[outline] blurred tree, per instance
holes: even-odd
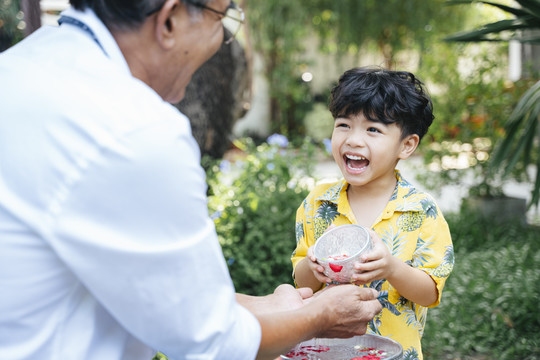
[[[40,27],[41,27],[41,13],[40,0],[20,0],[21,9],[24,15],[25,26],[24,29],[24,35],[27,36],[29,35]]]
[[[248,46],[261,55],[264,63],[264,72],[269,83],[271,132],[284,134],[291,137],[303,134],[302,123],[303,114],[297,114],[298,109],[309,94],[309,90],[306,84],[301,81],[299,70],[300,66],[305,62],[303,58],[305,49],[304,42],[309,34],[310,24],[309,6],[306,7],[306,1],[300,0],[291,1],[287,0],[247,0],[245,4],[249,27],[247,34]]]
[[[462,27],[467,18],[465,9],[443,7],[444,0],[425,1],[421,0],[361,0],[342,0],[338,1],[324,0],[246,0],[246,12],[249,22],[248,46],[253,46],[254,50],[262,56],[270,90],[270,109],[271,131],[283,133],[291,138],[305,133],[302,126],[304,114],[311,108],[304,106],[311,101],[308,85],[300,80],[301,68],[311,60],[305,58],[305,42],[318,36],[320,40],[320,49],[325,53],[339,56],[345,53],[360,56],[360,49],[367,46],[384,56],[384,66],[390,68],[394,67],[395,55],[402,50],[414,50],[422,53],[436,37]]]
[[[434,0],[430,1],[418,0],[366,0],[362,1],[350,0],[331,1],[327,0],[314,0],[318,11],[313,18],[313,22],[323,42],[323,48],[332,51],[332,47],[337,53],[350,52],[357,52],[363,45],[375,45],[375,49],[384,57],[384,67],[393,68],[396,53],[403,50],[414,50],[423,51],[426,45],[442,34],[459,28],[463,25],[467,18],[465,10],[457,8],[447,8],[443,6],[445,0]]]
[[[236,40],[229,44],[223,44],[216,54],[212,57],[195,72],[186,90],[185,98],[175,106],[184,113],[190,119],[193,135],[197,141],[203,155],[208,155],[214,158],[221,158],[231,145],[231,138],[232,128],[236,120],[242,116],[244,111],[243,105],[247,102],[249,95],[249,88],[246,56],[244,50]]]

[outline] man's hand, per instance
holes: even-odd
[[[296,344],[314,337],[345,338],[365,334],[368,322],[383,308],[377,300],[378,292],[372,289],[363,288],[353,285],[344,285],[332,286],[313,295],[311,289],[295,289],[289,285],[281,285],[271,294],[263,297],[259,297],[237,294],[238,301],[255,315],[261,324],[262,336],[257,359],[273,359],[281,353],[285,352]]]
[[[313,291],[308,288],[304,288],[296,289],[292,286],[288,284],[282,284],[277,287],[272,294],[260,297],[241,294],[236,294],[237,301],[253,313],[259,315],[284,311],[295,310],[305,305],[305,300],[309,298],[313,295]]]
[[[293,310],[302,307],[305,303],[306,299],[308,299],[313,296],[313,291],[309,288],[302,288],[296,289],[292,286],[287,284],[282,284],[277,287],[274,291],[272,300],[276,308],[284,311],[289,310]]]
[[[375,289],[363,288],[353,285],[339,285],[337,286],[330,286],[315,294],[312,298],[308,300],[311,304],[326,307],[328,309],[322,314],[328,319],[325,326],[316,337],[341,338],[345,338],[365,334],[368,322],[372,320],[383,308],[377,299],[378,293]]]

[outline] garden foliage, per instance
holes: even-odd
[[[282,283],[292,283],[292,264],[289,258],[295,247],[295,222],[296,210],[308,193],[308,185],[301,180],[310,177],[315,148],[307,140],[299,151],[291,149],[285,136],[275,135],[267,140],[269,141],[257,146],[250,138],[235,143],[242,151],[238,158],[233,161],[228,160],[214,161],[206,159],[207,177],[209,185],[209,204],[210,214],[214,218],[218,235],[233,281],[238,292],[255,295],[263,295],[273,292],[276,286]]]
[[[538,300],[540,296],[540,244],[539,239],[540,229],[517,222],[495,223],[463,209],[461,213],[447,216],[454,242],[456,263],[452,274],[448,280],[443,295],[441,305],[429,311],[423,345],[426,359],[492,359],[505,360],[518,359],[531,360],[540,358],[540,318],[538,308]]]

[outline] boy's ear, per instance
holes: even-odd
[[[416,149],[420,141],[420,137],[416,134],[412,134],[407,136],[402,140],[400,153],[398,158],[402,160],[406,159],[412,155]]]

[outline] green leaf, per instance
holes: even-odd
[[[538,0],[516,0],[521,6],[523,9],[527,9],[533,14],[534,14],[538,17],[540,17],[540,1]]]
[[[524,35],[518,32],[507,38],[501,38],[503,32],[531,29],[540,29],[540,1],[536,0],[522,0],[517,2],[521,5],[520,9],[501,4],[488,1],[448,1],[446,4],[450,5],[480,3],[496,7],[516,17],[512,19],[503,20],[483,25],[480,29],[457,33],[444,39],[448,41],[475,42],[484,41],[502,41],[515,40],[523,42],[534,43],[540,42],[540,36],[528,34]],[[494,35],[498,33],[499,37],[486,37],[487,34]]]
[[[508,176],[509,173],[513,170],[523,154],[529,143],[533,143],[535,135],[535,129],[537,122],[537,120],[533,118],[524,118],[524,130],[520,138],[518,139],[517,144],[518,144],[512,155],[508,158],[506,167],[505,168],[504,176]]]
[[[529,208],[533,205],[534,205],[538,206],[540,198],[540,156],[539,156],[536,163],[536,177],[535,184],[533,189],[532,198],[529,204]]]
[[[508,31],[513,31],[530,28],[522,19],[507,19],[484,25],[482,28],[476,30],[461,32],[445,38],[444,41],[460,41],[467,42],[490,41],[507,41],[516,38],[516,39],[520,36],[512,36],[508,39],[494,38],[489,38],[484,35],[491,34],[499,34]]]
[[[507,134],[501,145],[496,149],[492,158],[492,166],[497,167],[503,165],[503,162],[507,161],[511,164],[517,155],[510,157],[512,151],[512,147],[517,143],[517,149],[514,150],[516,154],[526,143],[532,144],[536,134],[536,130],[540,115],[540,80],[538,82],[525,92],[514,109],[505,127]],[[526,158],[531,159],[530,154],[526,154]],[[531,145],[527,148],[532,151]]]
[[[466,4],[481,3],[492,6],[497,7],[506,12],[513,14],[517,16],[523,16],[528,15],[531,13],[521,8],[516,8],[497,3],[492,2],[488,1],[483,1],[473,0],[471,1],[449,1],[445,4],[451,5],[462,4]]]

